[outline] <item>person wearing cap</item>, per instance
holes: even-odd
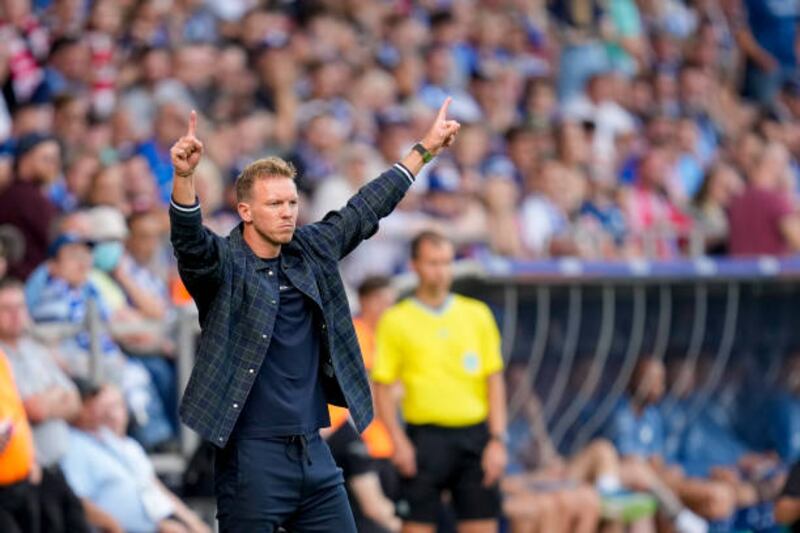
[[[433,222],[440,225],[457,247],[466,246],[487,241],[487,214],[483,204],[475,196],[467,191],[463,176],[456,167],[450,164],[444,163],[433,168],[428,177],[428,189],[424,198],[423,208],[425,213],[430,216]]]
[[[19,139],[16,146],[14,164],[15,180],[0,193],[0,225],[9,224],[19,229],[25,237],[26,246],[23,259],[9,266],[9,274],[19,279],[25,279],[45,258],[51,227],[57,214],[56,208],[46,195],[44,189],[55,181],[61,173],[61,152],[59,144],[53,136],[37,133],[31,133]]]
[[[327,214],[322,221],[297,228],[299,195],[295,167],[278,157],[259,159],[247,166],[236,180],[237,206],[242,222],[225,239],[204,228],[193,177],[204,148],[196,136],[196,113],[191,115],[188,131],[172,148],[174,176],[170,213],[172,242],[182,280],[198,306],[201,330],[195,365],[184,395],[180,413],[185,423],[215,445],[215,488],[221,532],[273,531],[282,526],[293,531],[356,532],[354,521],[347,499],[343,478],[318,430],[330,424],[327,403],[348,407],[356,428],[362,432],[373,419],[373,407],[369,384],[351,320],[348,302],[338,270],[339,261],[377,231],[380,220],[391,213],[404,196],[424,164],[453,143],[460,123],[447,119],[448,98],[422,140],[403,159],[359,190],[342,209]]]
[[[50,259],[29,278],[26,289],[31,316],[37,322],[64,323],[84,326],[90,303],[95,304],[100,324],[107,326],[113,320],[118,323],[125,315],[114,314],[106,298],[97,285],[94,277],[90,278],[96,259],[93,255],[91,246],[99,246],[75,234],[65,233],[58,236],[49,248]],[[121,386],[131,409],[134,421],[133,434],[145,447],[152,448],[168,441],[174,436],[174,431],[152,377],[142,362],[125,356],[115,338],[103,330],[99,335],[100,370],[105,378]],[[90,372],[92,342],[89,334],[83,326],[77,333],[62,339],[60,346],[70,373],[87,377]],[[101,231],[94,235],[103,236]]]

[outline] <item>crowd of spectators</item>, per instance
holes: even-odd
[[[355,0],[1,0],[0,11],[0,278],[24,282],[25,310],[9,299],[3,343],[17,375],[41,466],[102,459],[95,455],[70,459],[68,444],[82,438],[88,445],[122,449],[137,468],[146,462],[139,450],[171,449],[177,429],[173,318],[177,307],[191,302],[176,273],[168,243],[167,207],[173,178],[168,149],[184,132],[190,110],[197,109],[206,156],[195,173],[205,224],[224,235],[237,224],[233,183],[241,168],[260,156],[281,154],[297,166],[302,222],[315,221],[344,203],[362,184],[399,159],[421,136],[444,97],[452,95],[451,116],[464,125],[452,150],[427,166],[397,211],[383,223],[379,232],[342,262],[343,278],[352,289],[370,275],[392,275],[405,269],[410,238],[424,228],[438,230],[456,243],[460,257],[504,256],[518,260],[568,256],[597,260],[662,259],[702,255],[783,255],[800,251],[800,78],[795,50],[800,3],[793,0],[404,0],[363,2]],[[175,499],[152,482],[152,471],[144,467],[140,484],[151,484],[161,508],[136,517],[190,530],[203,530]],[[29,316],[36,322],[76,325],[55,347],[11,335]],[[77,495],[88,498],[93,483],[82,466],[65,471]],[[105,388],[80,390],[66,377],[84,378],[105,376]],[[110,330],[94,337],[82,328],[89,312]],[[91,507],[98,525],[132,518],[107,516],[109,509]],[[94,431],[101,416],[115,417],[110,430]],[[125,441],[121,424],[126,424],[137,445]],[[123,399],[130,421],[115,411]],[[100,370],[87,354],[101,352]],[[17,286],[8,284],[4,292],[16,297]]]
[[[0,106],[0,223],[17,227],[26,241],[22,257],[9,265],[13,276],[25,277],[46,259],[46,250],[67,215],[95,206],[108,206],[127,216],[163,214],[172,179],[168,148],[184,129],[189,110],[198,109],[209,156],[200,169],[200,196],[208,224],[224,234],[236,223],[232,181],[244,164],[261,155],[280,154],[298,167],[306,221],[321,217],[408,148],[447,94],[454,96],[452,115],[464,125],[457,147],[428,167],[403,205],[374,238],[343,264],[345,279],[354,287],[368,274],[392,274],[404,268],[407,239],[423,227],[439,228],[458,243],[461,255],[491,253],[516,258],[575,256],[590,259],[661,258],[702,254],[786,254],[800,248],[800,229],[795,215],[800,153],[800,87],[794,50],[797,8],[793,1],[687,0],[374,2],[138,1],[7,1],[3,16],[3,99]],[[145,301],[146,315],[159,312]]]

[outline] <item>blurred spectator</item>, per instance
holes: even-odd
[[[61,234],[50,247],[50,260],[29,279],[26,290],[32,318],[38,322],[57,322],[83,326],[88,312],[88,305],[93,305],[101,325],[109,325],[112,316],[107,303],[94,283],[89,278],[93,262],[92,251],[84,240],[72,234]],[[134,433],[146,447],[153,447],[171,438],[173,430],[149,373],[142,364],[128,359],[122,352],[119,346],[108,333],[102,332],[99,339],[99,354],[91,353],[92,346],[88,331],[82,329],[75,334],[68,336],[59,344],[71,374],[88,378],[92,364],[97,364],[102,375],[120,386],[124,392],[135,421]],[[94,356],[99,359],[92,363]],[[101,257],[103,262],[109,257]]]
[[[95,174],[93,175],[86,200],[89,206],[105,206],[113,208],[124,214],[130,213],[130,207],[127,201],[125,187],[123,169],[121,165],[115,163],[101,166]]]
[[[774,142],[765,147],[756,166],[747,174],[747,185],[744,191],[732,200],[729,208],[730,226],[730,254],[742,256],[765,255],[782,255],[800,250],[800,220],[796,209],[787,196],[786,182],[788,178],[789,167],[788,151],[781,145]]]
[[[558,97],[561,102],[566,102],[579,93],[592,75],[609,69],[610,64],[602,33],[609,28],[608,14],[606,4],[597,0],[571,0],[548,4],[553,22],[564,37],[559,59]]]
[[[121,393],[112,386],[97,387],[82,381],[81,385],[82,407],[73,427],[69,430],[68,451],[61,463],[67,480],[74,491],[114,518],[125,531],[138,531],[150,533],[207,533],[211,530],[156,478],[153,466],[139,443],[125,436],[125,429],[128,425],[127,412]]]
[[[51,185],[59,178],[61,171],[61,161],[59,144],[55,138],[44,134],[35,133],[22,137],[17,143],[15,152],[14,181],[0,192],[0,224],[9,224],[19,229],[25,238],[25,254],[20,261],[9,266],[9,274],[20,279],[25,279],[35,267],[45,259],[47,246],[50,240],[50,230],[56,214],[56,208],[47,196],[47,187]]]
[[[155,320],[165,320],[169,307],[169,300],[166,282],[166,274],[163,264],[159,264],[164,258],[166,231],[161,214],[155,211],[143,211],[129,216],[127,220],[128,234],[125,244],[126,251],[112,270],[112,274],[127,296],[128,304],[141,313],[143,317]]]
[[[734,34],[746,60],[745,77],[743,91],[744,95],[762,104],[768,104],[777,93],[784,81],[797,73],[797,59],[795,49],[795,44],[797,33],[797,18],[800,13],[800,7],[792,0],[781,0],[766,2],[758,0],[738,0],[731,3]]]
[[[703,239],[705,253],[712,255],[721,255],[727,253],[730,234],[727,210],[733,198],[742,192],[744,185],[741,178],[734,168],[727,164],[721,163],[713,166],[707,171],[700,188],[692,202],[691,213],[694,220],[694,226]]]
[[[325,179],[335,172],[337,162],[340,152],[347,137],[346,125],[337,120],[333,115],[327,112],[323,112],[311,118],[303,129],[304,134],[290,160],[296,167],[298,174],[298,187],[301,192],[308,195]]]
[[[794,463],[792,467],[780,497],[777,501],[775,507],[775,515],[777,523],[790,527],[790,531],[795,532],[800,528],[800,463]]]
[[[566,255],[582,255],[580,240],[573,227],[573,219],[582,205],[585,195],[585,179],[574,171],[568,169],[559,162],[552,160],[544,163],[536,180],[533,185],[533,193],[524,200],[521,208],[522,240],[529,254],[535,257],[544,257]]]
[[[484,243],[488,237],[486,233],[487,226],[485,209],[470,189],[470,185],[465,182],[466,177],[450,164],[445,162],[438,164],[431,169],[428,179],[428,189],[423,200],[423,208],[425,213],[431,217],[433,222],[439,225],[456,246],[458,250],[468,249],[472,245]]]
[[[0,280],[7,276],[9,265],[19,261],[24,253],[25,243],[24,237],[20,231],[15,227],[10,225],[0,225]]]
[[[565,118],[581,123],[591,124],[593,128],[592,153],[592,163],[600,166],[600,171],[608,172],[616,162],[616,150],[618,138],[633,133],[635,124],[633,118],[615,99],[614,88],[614,79],[611,72],[594,74],[587,82],[584,94],[575,97],[565,104],[563,111]]]
[[[777,387],[769,391],[767,395],[767,403],[763,405],[763,409],[771,414],[769,422],[765,427],[763,445],[769,449],[774,450],[785,463],[790,464],[800,459],[800,440],[793,437],[800,431],[800,355],[794,354],[786,359],[783,369],[783,373]]]
[[[626,191],[624,207],[628,218],[635,246],[639,247],[641,255],[663,259],[674,257],[678,254],[679,239],[687,234],[691,226],[691,219],[676,205],[672,202],[664,192],[667,187],[671,170],[666,150],[659,148],[652,148],[642,158],[638,165],[637,181],[630,190]]]
[[[61,369],[46,347],[25,334],[29,324],[22,283],[9,279],[0,281],[0,348],[6,355],[12,367],[16,383],[28,419],[32,427],[37,463],[42,467],[43,477],[38,489],[42,531],[57,533],[89,531],[81,502],[68,487],[58,463],[66,452],[68,433],[67,422],[77,415],[80,408],[80,399],[73,383]]]
[[[45,101],[51,94],[46,83],[42,63],[50,52],[50,41],[48,29],[42,24],[37,15],[33,12],[30,0],[22,0],[14,2],[10,2],[6,7],[0,30],[0,39],[6,46],[6,55],[9,66],[3,90],[3,95],[8,107],[14,110],[17,106],[35,101]]]
[[[667,464],[666,445],[665,420],[659,405],[665,393],[665,370],[662,362],[652,357],[644,357],[638,360],[628,387],[628,394],[622,397],[605,426],[604,433],[615,446],[623,458],[643,462],[655,470],[659,479],[691,509],[709,520],[725,522],[730,519],[736,509],[736,494],[734,488],[722,482],[688,477],[679,469]]]
[[[499,157],[489,161],[485,169],[485,175],[479,195],[483,198],[486,214],[486,222],[488,243],[491,251],[496,254],[512,257],[520,257],[524,255],[523,245],[521,239],[520,223],[517,213],[517,206],[520,200],[521,190],[516,170],[513,164],[506,158]]]
[[[33,434],[37,449],[37,461],[44,466],[52,466],[63,454],[64,437],[66,433],[66,423],[76,415],[80,405],[79,398],[72,382],[58,366],[47,348],[25,334],[29,323],[22,284],[8,279],[0,285],[0,345],[11,363],[18,383],[18,387],[26,407],[26,412],[33,427]]]
[[[40,529],[40,510],[36,485],[40,480],[41,472],[36,468],[33,438],[22,400],[19,395],[10,364],[4,353],[0,350],[0,525],[4,531],[15,533],[38,533]]]
[[[159,196],[164,205],[168,205],[172,181],[172,168],[169,156],[169,148],[183,133],[184,121],[190,110],[187,105],[173,98],[159,103],[155,110],[154,125],[154,132],[152,136],[138,147],[137,153],[145,158],[155,179],[160,194]]]

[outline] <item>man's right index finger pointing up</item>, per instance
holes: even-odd
[[[189,122],[188,126],[187,137],[195,138],[196,134],[197,114],[195,110],[192,110],[190,114]]]
[[[443,103],[440,108],[437,115],[437,121],[442,122],[446,120],[447,116],[447,111],[451,101],[452,101],[452,98],[448,96]]]

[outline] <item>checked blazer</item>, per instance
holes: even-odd
[[[181,279],[197,304],[201,329],[195,364],[181,403],[182,422],[219,447],[225,447],[266,355],[278,308],[279,296],[273,284],[267,283],[264,263],[254,254],[242,237],[242,223],[224,239],[203,226],[199,206],[181,206],[173,201],[170,206],[171,238]],[[380,219],[390,214],[413,182],[413,176],[402,166],[397,164],[360,189],[341,210],[328,213],[321,221],[298,228],[291,242],[281,247],[283,270],[294,285],[315,302],[321,311],[322,344],[320,356],[320,376],[328,402],[348,408],[359,431],[363,431],[373,418],[373,407],[368,380],[355,334],[337,262],[377,231]]]

